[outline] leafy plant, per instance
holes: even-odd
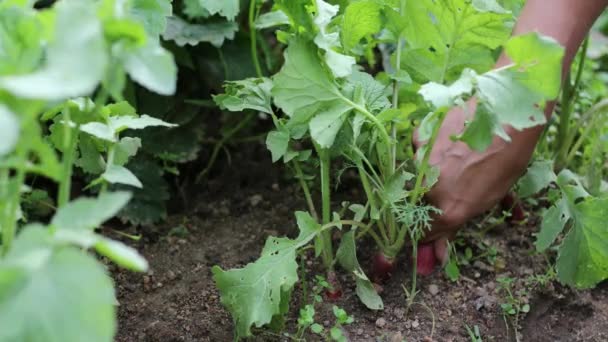
[[[34,10],[32,1],[5,1],[0,4],[0,40],[3,48],[0,54],[0,135],[7,138],[0,141],[0,229],[2,236],[2,255],[0,259],[0,324],[4,327],[0,333],[0,340],[57,341],[112,341],[116,330],[115,296],[112,282],[101,263],[85,251],[92,249],[120,266],[136,271],[146,271],[148,264],[134,249],[96,233],[95,229],[118,213],[132,199],[129,192],[107,192],[107,183],[139,185],[137,179],[123,166],[136,151],[140,141],[118,136],[125,129],[168,124],[143,115],[138,117],[126,102],[122,102],[127,77],[158,93],[168,95],[175,91],[176,71],[172,55],[160,46],[159,35],[164,29],[166,16],[172,10],[169,2],[160,0],[114,1],[85,1],[63,0],[42,11]],[[30,176],[44,177],[58,184],[57,199],[50,207],[55,213],[48,225],[32,223],[21,226],[23,198],[45,198],[27,185]],[[101,185],[98,198],[81,198],[71,201],[74,165],[100,177],[92,183]],[[53,120],[47,136],[43,133],[49,120]],[[106,105],[110,98],[120,102]]]
[[[280,305],[286,302],[279,294],[289,294],[297,278],[292,277],[297,266],[292,248],[301,248],[314,238],[316,255],[320,256],[331,280],[336,261],[355,276],[359,298],[371,309],[381,309],[381,301],[356,259],[355,246],[362,237],[369,236],[376,242],[382,260],[392,263],[407,241],[412,241],[413,271],[410,304],[416,292],[417,244],[430,226],[431,217],[437,210],[420,202],[439,175],[429,162],[431,149],[449,109],[454,106],[463,106],[471,119],[462,135],[453,138],[466,142],[473,150],[484,151],[496,135],[509,142],[502,125],[509,125],[519,130],[546,123],[543,111],[546,102],[557,96],[563,50],[555,41],[533,33],[508,39],[513,16],[493,1],[471,2],[456,0],[434,2],[378,1],[357,1],[341,9],[322,0],[276,1],[270,12],[278,25],[284,28],[287,17],[289,24],[286,29],[277,31],[277,39],[286,45],[283,68],[271,78],[250,79],[228,83],[225,94],[214,97],[221,107],[237,111],[248,109],[264,112],[273,117],[275,128],[268,136],[266,143],[274,161],[282,160],[291,164],[302,186],[309,208],[309,214],[298,213],[299,239],[290,240],[288,254],[272,249],[268,241],[260,260],[241,269],[221,272],[216,267],[213,272],[224,303],[231,311],[237,327],[237,337],[249,336],[249,326],[268,324],[273,316],[281,314]],[[331,168],[340,162],[356,169],[368,202],[356,207],[354,220],[342,220],[339,214],[332,214],[331,191]],[[381,44],[392,46],[394,50],[384,71],[375,78],[358,65],[357,61],[375,65],[373,49]],[[319,218],[301,167],[302,162],[318,164],[321,207]],[[413,132],[410,121],[420,121],[420,140],[428,143],[415,155],[401,141],[410,142]],[[272,268],[274,275],[262,270],[273,253],[289,259],[290,269]],[[488,71],[494,61],[494,51],[501,46],[513,62],[503,68]],[[264,304],[252,308],[244,292],[266,291],[270,288],[257,280],[272,286],[272,296],[262,296]],[[342,240],[336,256],[330,231],[333,227],[343,230]],[[372,270],[373,279],[387,278],[377,270]],[[365,13],[366,21],[356,21],[360,13]],[[283,114],[274,113],[273,103]],[[339,288],[339,284],[329,281],[333,288]],[[260,307],[272,308],[261,313]]]

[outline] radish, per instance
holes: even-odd
[[[375,254],[372,260],[372,271],[371,269],[372,280],[376,283],[380,284],[385,282],[391,277],[393,272],[395,268],[395,259],[387,256],[383,252],[379,252]]]
[[[333,271],[329,271],[327,275],[327,281],[329,285],[325,292],[326,297],[330,301],[335,301],[339,300],[342,296],[343,293],[338,279],[336,273]]]
[[[514,193],[510,192],[502,199],[501,204],[502,210],[506,211],[510,211],[511,215],[509,219],[509,223],[519,223],[525,220],[525,213],[521,204],[521,203]]]
[[[434,270],[437,264],[437,259],[436,257],[433,243],[429,243],[427,244],[422,244],[418,245],[417,256],[417,275],[429,276]]]

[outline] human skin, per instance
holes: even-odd
[[[515,130],[511,127],[504,127],[512,141],[508,142],[496,137],[487,151],[480,153],[472,151],[465,143],[452,141],[450,137],[462,133],[467,118],[463,108],[454,108],[449,112],[440,129],[438,137],[430,156],[430,163],[440,169],[440,179],[426,195],[426,200],[444,213],[433,221],[432,229],[426,234],[424,243],[430,243],[434,245],[435,254],[440,263],[446,264],[448,256],[447,243],[468,220],[492,208],[502,199],[517,180],[525,171],[544,128],[542,125],[520,131]],[[543,35],[551,37],[565,47],[562,75],[567,73],[579,47],[595,21],[608,4],[608,0],[528,0],[514,28],[513,35],[519,35],[535,31]],[[495,66],[499,67],[509,64],[509,58],[502,54]],[[546,117],[552,116],[554,104],[550,102],[546,107]],[[475,112],[475,99],[468,103],[468,112]],[[418,148],[425,144],[415,139],[414,144]]]

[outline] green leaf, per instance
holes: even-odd
[[[510,143],[511,139],[504,129],[498,118],[489,111],[485,104],[481,103],[478,106],[472,122],[467,125],[465,130],[462,134],[458,136],[458,139],[466,143],[472,150],[480,152],[485,151],[492,143],[495,135]]]
[[[334,75],[338,78],[345,77],[351,74],[356,61],[354,57],[345,55],[336,51],[341,48],[338,32],[329,32],[328,27],[333,17],[339,12],[339,6],[332,5],[322,0],[316,0],[316,14],[313,23],[318,27],[318,32],[314,40],[315,44],[322,50],[325,51],[324,57],[327,65]]]
[[[18,119],[7,107],[0,105],[0,136],[2,136],[2,139],[0,143],[0,157],[9,154],[15,147],[19,139],[20,131],[20,124]]]
[[[76,160],[75,165],[81,168],[84,172],[95,175],[101,174],[105,169],[105,162],[97,148],[93,138],[86,134],[82,134],[79,138],[79,144],[80,158]]]
[[[315,27],[311,16],[309,12],[310,9],[316,7],[311,0],[275,0],[275,6],[281,10],[289,17],[291,24],[294,28],[295,32],[302,33],[308,33],[312,35],[315,31]]]
[[[102,194],[97,198],[80,198],[70,203],[59,209],[50,223],[57,229],[92,230],[99,227],[103,223],[113,217],[128,203],[131,198],[131,194],[126,192],[116,192],[114,193],[106,193]]]
[[[343,46],[346,51],[350,51],[364,38],[377,33],[382,29],[381,7],[378,1],[366,0],[350,3],[346,9],[343,18],[341,34],[342,42]]]
[[[48,231],[40,227],[28,227],[23,230],[17,238],[11,251],[0,264],[0,341],[59,342],[74,341],[109,342],[113,340],[116,329],[115,297],[112,281],[101,264],[81,250],[74,247],[52,248],[48,241]]]
[[[95,9],[91,2],[85,1],[63,1],[54,6],[56,16],[54,23],[55,32],[53,34],[54,39],[49,43],[43,67],[33,73],[0,77],[0,87],[19,97],[48,100],[57,100],[91,94],[103,78],[108,61],[101,24],[96,14]]]
[[[518,194],[520,198],[525,198],[537,193],[558,179],[553,170],[554,164],[552,160],[542,160],[540,161],[536,161],[528,168],[527,172],[518,182]]]
[[[299,236],[295,239],[269,237],[259,259],[243,268],[224,271],[219,266],[214,266],[212,270],[214,279],[221,295],[221,301],[228,309],[232,315],[235,324],[236,338],[251,336],[250,326],[261,327],[271,322],[273,317],[279,313],[283,299],[281,293],[290,291],[298,279],[297,271],[296,250],[306,245],[321,231],[321,227],[309,214],[297,211],[296,216],[300,232]]]
[[[128,162],[130,158],[136,155],[139,149],[142,145],[141,143],[141,139],[137,138],[125,137],[120,140],[120,141],[115,147],[114,165],[123,166]]]
[[[279,73],[275,75],[273,79],[274,84],[272,91],[276,105],[280,108],[289,116],[294,116],[296,112],[317,106],[322,103],[332,101],[338,99],[342,96],[339,89],[332,78],[324,68],[320,62],[317,49],[314,45],[301,39],[294,39],[289,45],[285,54],[285,64]]]
[[[272,156],[272,161],[275,162],[285,155],[288,149],[289,142],[290,136],[288,130],[281,130],[279,131],[273,131],[268,134],[266,141],[266,145]]]
[[[556,204],[551,207],[544,213],[540,231],[536,237],[535,244],[537,251],[541,252],[552,246],[558,236],[563,230],[567,222],[573,217],[573,213],[571,211],[566,198],[561,198]]]
[[[465,69],[462,73],[461,77],[450,85],[448,86],[438,83],[430,82],[424,85],[420,88],[419,93],[427,101],[431,102],[435,108],[440,109],[453,107],[457,101],[466,95],[470,95],[473,91],[475,78],[477,75],[474,70],[469,69]]]
[[[123,166],[115,165],[109,165],[106,170],[100,177],[104,179],[108,182],[112,184],[120,184],[132,186],[137,188],[141,188],[144,186],[139,179],[129,170]]]
[[[608,229],[606,229],[606,221],[608,217],[608,198],[592,198],[583,201],[576,205],[574,224],[570,231],[566,236],[560,247],[557,262],[557,271],[559,279],[563,283],[580,288],[590,288],[608,278]]]
[[[320,334],[322,333],[324,329],[323,326],[317,323],[315,323],[311,325],[311,331],[316,334]]]
[[[167,24],[167,19],[172,13],[172,6],[170,0],[132,0],[131,2],[130,15],[142,23],[149,35],[156,37],[163,32],[164,32]]]
[[[381,298],[376,291],[373,285],[367,276],[366,276],[357,259],[356,253],[355,230],[352,230],[343,235],[340,245],[336,254],[336,258],[342,267],[349,272],[352,272],[356,280],[356,293],[363,304],[370,309],[375,310],[383,310],[383,303]]]
[[[333,145],[337,135],[344,122],[346,119],[346,115],[352,110],[351,106],[341,101],[334,101],[322,107],[314,118],[310,121],[309,128],[312,139],[323,148],[329,148]]]
[[[149,42],[146,45],[133,51],[128,52],[124,61],[124,67],[127,73],[138,83],[150,90],[162,95],[172,95],[175,93],[177,80],[177,68],[173,56],[166,50],[159,45],[159,43]]]
[[[42,45],[42,34],[41,36],[42,25],[32,11],[28,9],[8,6],[0,10],[0,41],[2,41],[2,49],[0,49],[0,75],[14,75],[30,73],[40,64],[43,52]]]
[[[178,17],[169,17],[167,27],[163,34],[164,40],[173,40],[179,46],[183,46],[188,45],[195,46],[203,42],[209,43],[218,48],[222,46],[226,40],[233,40],[238,29],[238,25],[234,22],[230,22],[226,21],[206,23],[202,25],[198,24],[191,24]]]
[[[423,69],[425,63],[430,63],[436,72],[427,75],[427,80],[441,83],[458,75],[464,68],[471,68],[479,72],[483,72],[494,63],[490,52],[504,43],[510,35],[511,29],[509,22],[513,17],[497,4],[493,6],[480,6],[481,1],[472,2],[465,0],[441,0],[435,1],[407,1],[403,18],[394,18],[392,22],[399,21],[404,22],[403,35],[407,41],[406,54],[402,60],[402,67],[409,71],[425,71],[430,69]]]
[[[249,109],[260,111],[269,114],[273,114],[272,105],[271,91],[273,84],[271,80],[267,78],[250,78],[244,80],[228,82],[224,83],[225,93],[213,96],[213,100],[223,109],[227,109],[231,111],[242,111]]]
[[[453,282],[458,280],[460,276],[460,271],[457,263],[455,260],[451,260],[446,264],[445,269],[445,273],[448,278]]]
[[[280,10],[276,10],[271,12],[265,13],[258,17],[255,23],[255,29],[264,29],[284,25],[288,25],[290,22],[289,18],[284,12]]]
[[[144,272],[148,270],[148,262],[134,249],[120,242],[109,239],[101,238],[94,246],[98,253],[107,257],[120,266],[133,271],[140,272]]]
[[[80,126],[80,130],[97,138],[108,141],[112,142],[116,142],[117,140],[115,133],[112,128],[108,125],[98,122],[91,122]]]
[[[220,1],[214,0],[198,0],[201,6],[206,10],[212,15],[218,14],[226,18],[231,21],[235,19],[239,12],[239,8],[240,4],[239,0],[224,0]]]
[[[414,178],[416,176],[407,172],[396,172],[386,183],[384,186],[384,190],[382,194],[385,198],[388,203],[393,204],[404,199],[407,195],[408,191],[406,189],[406,182]]]
[[[109,118],[109,126],[113,133],[117,134],[127,129],[135,130],[139,130],[144,129],[150,127],[176,127],[177,125],[165,122],[165,121],[152,117],[148,115],[143,115],[139,117],[133,116],[114,116]]]

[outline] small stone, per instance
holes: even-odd
[[[329,320],[325,320],[323,323],[323,324],[325,327],[329,327],[331,323],[330,322]]]
[[[273,183],[271,187],[273,189],[271,190],[278,191],[280,190],[280,187],[278,183]]]
[[[261,195],[257,194],[258,195],[254,195],[249,198],[249,202],[252,207],[256,207],[263,201],[263,197]]]
[[[428,286],[428,290],[430,294],[434,296],[438,294],[439,292],[439,287],[435,284],[431,284]]]
[[[401,308],[396,308],[394,311],[395,316],[399,319],[403,319],[405,315],[405,310]]]
[[[143,283],[146,285],[148,285],[150,282],[151,281],[151,277],[149,276],[144,276],[143,279]]]
[[[412,322],[411,324],[412,328],[416,329],[419,328],[420,324],[418,320],[417,319],[413,321]]]
[[[402,342],[404,340],[401,332],[399,332],[392,334],[392,336],[390,338],[390,342]]]
[[[378,318],[375,323],[378,328],[382,328],[386,326],[387,323],[385,319],[383,318]]]
[[[363,335],[364,332],[363,329],[359,328],[361,329],[357,329],[356,334],[360,336]]]
[[[174,280],[178,277],[176,275],[173,271],[169,270],[171,271],[168,271],[167,276],[169,280]]]

